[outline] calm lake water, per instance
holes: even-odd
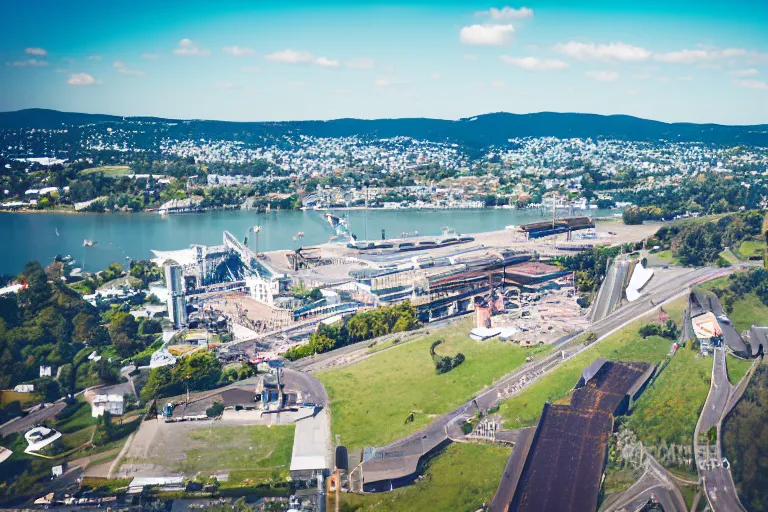
[[[250,226],[261,225],[258,243],[258,250],[295,249],[302,245],[311,245],[326,242],[333,232],[320,211],[292,211],[261,213],[238,210],[234,211],[216,211],[199,214],[162,217],[152,213],[130,214],[112,214],[0,213],[0,273],[17,274],[26,262],[37,259],[45,265],[56,255],[71,255],[84,270],[99,270],[114,262],[123,263],[128,256],[134,259],[146,259],[152,256],[151,249],[168,250],[185,248],[194,243],[210,245],[222,244],[222,232],[226,229],[242,240]],[[537,210],[517,210],[486,209],[482,210],[395,211],[391,210],[353,210],[348,213],[351,230],[361,239],[365,238],[366,219],[369,239],[380,239],[383,228],[389,238],[399,237],[401,233],[418,231],[422,235],[438,235],[443,227],[449,226],[461,233],[472,233],[502,229],[507,225],[537,221],[546,217]],[[94,247],[83,247],[84,238],[98,242]],[[611,215],[611,211],[591,210],[595,216]],[[292,238],[299,232],[304,232],[304,238],[295,242]]]

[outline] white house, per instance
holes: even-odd
[[[41,378],[44,377],[51,377],[52,373],[52,369],[51,366],[40,366],[39,369],[39,375]]]
[[[30,393],[34,392],[34,385],[30,384],[21,384],[16,386],[15,386],[13,390],[14,392],[25,393]]]
[[[100,395],[95,395],[92,406],[92,417],[98,417],[103,415],[106,410],[114,416],[120,416],[124,414],[124,400],[122,395],[112,394],[106,395],[102,394]]]

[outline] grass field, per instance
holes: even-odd
[[[33,393],[21,393],[10,390],[6,390],[4,391],[0,391],[0,407],[4,407],[10,403],[14,401],[19,401],[23,407],[27,403],[35,401],[37,395]]]
[[[740,380],[745,376],[752,362],[747,360],[741,359],[736,357],[728,356],[727,363],[727,368],[729,379],[732,385],[737,385]]]
[[[697,351],[681,348],[653,384],[649,386],[636,402],[635,408],[627,422],[628,427],[635,432],[639,440],[648,445],[657,445],[662,442],[688,445],[693,443],[693,436],[697,420],[706,400],[710,387],[711,374],[713,361],[711,357],[701,357]]]
[[[291,457],[295,427],[291,425],[270,427],[262,426],[225,426],[213,428],[201,428],[187,433],[182,441],[185,447],[186,457],[180,464],[180,469],[184,474],[213,473],[219,470],[247,470],[247,476],[241,473],[240,480],[248,478],[254,481],[262,481],[272,479],[283,479],[287,476]]]
[[[739,254],[745,259],[749,258],[753,256],[761,256],[765,253],[766,249],[766,242],[747,240],[742,242],[738,249]]]
[[[502,403],[500,410],[507,429],[536,425],[545,402],[554,402],[567,396],[579,380],[583,369],[600,356],[610,360],[660,362],[670,350],[671,341],[657,336],[644,339],[638,334],[638,328],[656,319],[655,312],[626,326],[602,341],[561,364],[555,370],[543,377],[514,397]],[[687,297],[682,297],[664,307],[670,317],[680,325],[683,309],[687,302]]]
[[[731,248],[728,248],[719,253],[719,256],[731,264],[735,264],[740,262],[739,257],[735,254]]]
[[[79,174],[86,175],[98,173],[103,173],[105,177],[120,177],[128,175],[133,173],[130,167],[126,166],[102,166],[98,167],[95,167],[82,170]]]
[[[426,426],[437,415],[445,413],[462,404],[495,380],[519,367],[529,354],[539,358],[550,349],[546,347],[527,349],[514,344],[497,341],[475,342],[468,337],[472,319],[466,319],[460,322],[433,332],[426,336],[384,351],[350,367],[318,374],[318,378],[324,383],[331,399],[333,433],[341,436],[341,442],[351,448],[383,445]],[[437,347],[437,353],[443,355],[455,355],[460,352],[467,358],[460,366],[443,375],[437,375],[429,352],[430,346],[437,338],[445,341]],[[414,422],[405,422],[410,412],[414,412]]]
[[[489,503],[497,487],[510,452],[509,448],[471,444],[452,444],[436,457],[429,462],[423,479],[412,485],[386,493],[367,495],[342,494],[339,510],[345,512],[374,510],[378,512],[418,512],[433,511],[472,512],[480,509],[483,503]],[[333,510],[333,498],[330,503],[329,510]]]

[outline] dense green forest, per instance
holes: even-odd
[[[742,502],[747,510],[755,512],[768,511],[768,365],[762,364],[755,373],[743,397],[724,424],[724,435],[723,439],[725,454],[731,462],[731,470]]]
[[[763,228],[765,213],[761,211],[752,210],[720,216],[715,220],[705,218],[701,219],[694,219],[662,226],[653,237],[649,238],[646,242],[647,247],[659,246],[663,249],[670,249],[675,257],[684,265],[691,266],[700,266],[715,263],[720,260],[720,253],[727,247],[737,246],[741,241],[754,239],[764,241],[766,237]]]

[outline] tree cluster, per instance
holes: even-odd
[[[650,336],[659,336],[671,340],[676,340],[679,335],[679,330],[676,324],[673,320],[667,320],[663,326],[656,323],[647,324],[641,327],[638,332],[644,339]]]
[[[757,369],[743,396],[725,422],[722,433],[725,452],[731,462],[731,471],[739,492],[739,496],[747,510],[768,510],[768,366],[762,364]]]
[[[436,353],[436,348],[445,341],[438,339],[430,345],[430,354],[435,365],[435,370],[438,375],[446,373],[457,367],[464,362],[465,357],[462,353],[458,353],[454,356],[442,356]]]
[[[416,318],[416,311],[408,301],[398,304],[379,308],[369,311],[357,313],[342,324],[325,325],[321,324],[316,332],[311,335],[307,344],[292,347],[284,355],[288,360],[293,360],[319,353],[325,352],[351,344],[392,333],[408,331],[417,328],[419,324]]]
[[[141,391],[141,397],[144,402],[152,399],[182,394],[187,390],[192,391],[198,391],[212,389],[222,382],[222,370],[218,359],[211,353],[207,351],[201,351],[182,358],[173,366],[166,366],[152,369],[146,385]]]

